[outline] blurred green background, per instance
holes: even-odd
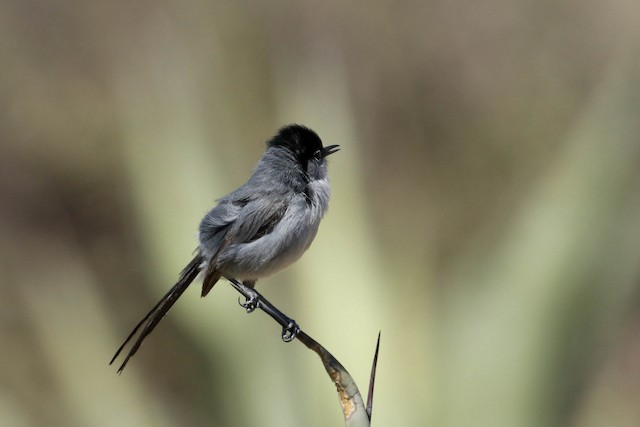
[[[119,377],[107,361],[132,327],[170,287],[195,248],[198,221],[217,199],[244,182],[264,149],[264,143],[281,125],[296,122],[313,127],[327,144],[340,144],[343,150],[329,159],[334,198],[313,247],[295,266],[259,283],[259,289],[345,365],[365,391],[377,333],[382,333],[373,424],[377,426],[578,426],[640,426],[640,5],[631,0],[542,2],[538,1],[305,2],[51,1],[0,2],[0,426],[342,426],[337,395],[316,355],[297,343],[283,344],[278,326],[262,313],[247,315],[237,304],[237,294],[223,281],[203,300],[196,285],[186,293]]]

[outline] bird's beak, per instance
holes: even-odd
[[[326,157],[336,152],[340,149],[339,145],[331,145],[323,148],[322,153],[323,157]]]

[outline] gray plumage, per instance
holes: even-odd
[[[328,206],[330,191],[323,154],[308,159],[306,171],[298,166],[299,162],[287,148],[279,146],[271,146],[257,165],[251,179],[240,188],[219,200],[219,204],[204,217],[200,225],[200,251],[208,264],[213,258],[217,269],[222,276],[245,280],[254,280],[272,274],[297,260],[313,241],[320,222]]]
[[[218,204],[205,215],[199,226],[199,245],[196,256],[182,272],[178,281],[173,287],[137,325],[113,357],[111,364],[144,323],[143,329],[119,369],[120,373],[144,340],[193,280],[203,272],[202,296],[206,295],[221,277],[243,281],[245,285],[252,287],[258,279],[272,274],[286,267],[298,259],[310,245],[315,237],[321,220],[328,207],[330,189],[327,176],[326,157],[339,149],[335,145],[324,147],[317,134],[304,126],[291,125],[281,129],[267,144],[267,150],[256,166],[250,179],[241,187],[218,200]]]

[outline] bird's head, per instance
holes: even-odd
[[[322,162],[325,158],[339,150],[339,145],[332,145],[323,147],[322,142],[318,135],[312,130],[304,126],[296,124],[292,124],[280,129],[277,135],[267,142],[267,147],[281,147],[289,151],[305,169],[309,162]]]

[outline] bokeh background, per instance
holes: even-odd
[[[264,143],[280,126],[297,121],[315,129],[327,144],[340,144],[343,149],[329,160],[333,192],[331,208],[310,251],[295,266],[259,283],[259,290],[336,355],[365,391],[377,333],[382,333],[373,424],[379,426],[578,426],[640,426],[640,24],[640,5],[633,0],[540,2],[531,0],[315,2],[111,1],[107,2],[22,0],[0,4],[0,426],[337,426],[343,423],[335,391],[316,355],[298,343],[283,344],[278,326],[262,313],[247,315],[237,304],[237,294],[222,282],[203,300],[196,285],[186,293],[119,377],[107,361],[132,327],[170,287],[195,248],[197,223],[217,198],[244,182],[264,149]]]

